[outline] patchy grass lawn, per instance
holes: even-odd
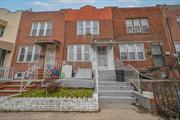
[[[85,88],[60,88],[55,92],[53,92],[49,93],[43,89],[37,89],[24,93],[20,94],[22,95],[15,96],[18,97],[77,97],[75,98],[79,97],[83,98],[84,97],[92,97],[93,91],[94,91],[93,89]]]

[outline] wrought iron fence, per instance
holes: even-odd
[[[167,120],[180,120],[180,81],[155,81],[157,82],[152,82],[152,86],[155,99],[158,113],[162,116]]]

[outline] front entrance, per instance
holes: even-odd
[[[97,46],[97,64],[99,69],[107,69],[108,67],[108,50],[106,46]]]
[[[49,68],[54,67],[55,63],[56,51],[56,46],[54,45],[47,45],[46,50],[45,64],[46,65],[44,66]]]

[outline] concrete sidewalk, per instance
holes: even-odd
[[[100,112],[94,113],[90,113],[72,112],[32,112],[1,112],[0,115],[0,120],[162,120],[161,118],[155,115],[149,114],[151,113],[143,112],[141,111],[134,106],[132,105],[114,104],[105,104],[100,106],[102,106],[102,107]]]

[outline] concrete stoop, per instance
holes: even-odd
[[[136,100],[133,96],[134,87],[129,83],[127,82],[118,82],[114,80],[113,81],[109,81],[100,79],[99,82],[99,89],[100,103],[106,103],[110,104],[112,103],[116,103],[131,104],[136,102]]]

